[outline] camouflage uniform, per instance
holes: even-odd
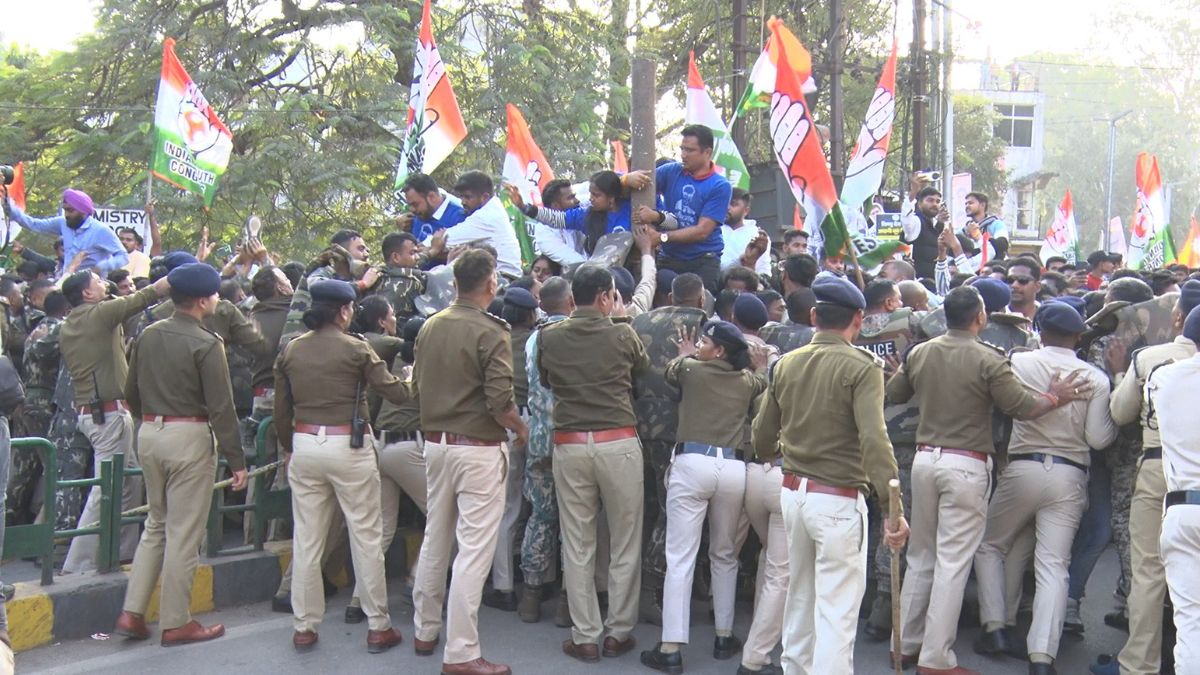
[[[28,336],[24,350],[25,398],[20,414],[13,422],[13,436],[48,438],[53,412],[53,396],[61,358],[58,346],[58,333],[62,320],[57,318],[43,318]],[[33,448],[12,448],[10,475],[6,505],[11,524],[31,524],[41,506],[33,501],[43,469],[39,452]]]
[[[402,322],[418,313],[415,303],[416,298],[426,292],[426,273],[421,269],[389,266],[383,270],[383,281],[375,288],[375,294],[380,295],[388,299],[392,305],[398,321]]]
[[[813,327],[801,324],[770,324],[762,328],[759,332],[759,336],[764,342],[777,348],[782,355],[809,343],[816,331]]]
[[[927,314],[905,307],[888,314],[881,313],[866,315],[858,338],[854,344],[881,358],[890,357],[903,358],[914,344],[930,337],[925,333],[922,322]],[[897,464],[903,505],[906,512],[911,509],[911,474],[916,451],[916,433],[919,411],[917,405],[912,401],[901,404],[885,402],[885,421]],[[876,580],[876,595],[868,621],[874,629],[889,630],[891,626],[891,552],[888,547],[880,545],[880,527],[871,527],[868,539],[868,559],[874,559],[874,576]],[[904,570],[904,558],[901,556],[901,575]],[[879,499],[887,498],[878,494]],[[873,569],[868,568],[869,576]]]
[[[653,490],[653,494],[647,496],[647,517],[655,523],[648,531],[648,538],[643,547],[643,570],[646,586],[655,589],[662,587],[666,572],[665,540],[666,534],[666,472],[673,454],[678,416],[679,392],[666,383],[663,373],[666,366],[678,353],[676,340],[679,328],[683,327],[697,335],[706,318],[704,311],[697,308],[670,306],[655,309],[634,318],[632,324],[647,352],[651,367],[634,382],[634,409],[638,422],[638,434],[642,442],[644,456],[654,480],[646,480],[647,491]]]
[[[343,247],[333,244],[310,263],[305,276],[294,290],[287,317],[277,349],[280,352],[292,339],[307,331],[302,320],[303,315],[311,306],[311,297],[307,286],[314,280],[324,278],[334,278],[349,281],[361,278],[369,267],[367,263],[353,259]]]
[[[89,440],[77,427],[78,414],[74,406],[74,389],[68,367],[60,367],[55,386],[53,400],[56,410],[50,423],[50,440],[56,444],[58,458],[58,480],[84,479],[90,476],[89,467],[94,453]],[[77,525],[87,488],[68,488],[59,490],[57,496],[57,517],[56,530],[72,529]]]
[[[536,363],[537,353],[537,332],[539,326],[527,342],[526,354],[514,354],[514,358],[526,358],[529,385],[527,405],[529,410],[529,438],[526,453],[523,495],[532,507],[526,523],[521,548],[520,563],[526,585],[539,586],[554,580],[557,574],[558,508],[554,488],[552,464],[554,426],[552,416],[554,398],[549,389],[541,385]],[[566,315],[551,315],[541,326],[564,320]]]
[[[28,305],[19,313],[13,312],[6,304],[5,311],[7,324],[3,346],[5,354],[9,356],[18,373],[24,377],[24,351],[29,334],[45,315],[39,310]]]

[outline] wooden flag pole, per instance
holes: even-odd
[[[901,582],[899,558],[900,551],[892,549],[890,557],[891,588],[892,632],[892,656],[896,675],[903,675],[900,639],[900,599]],[[894,532],[898,526],[901,499],[900,494],[900,482],[896,479],[890,479],[889,484],[889,529]]]

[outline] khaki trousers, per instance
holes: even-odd
[[[1200,507],[1189,505],[1179,505],[1167,509],[1163,519],[1160,540],[1160,549],[1173,608],[1173,615],[1177,633],[1174,651],[1176,675],[1200,675],[1200,577],[1196,572],[1196,564],[1200,557]]]
[[[1087,473],[1069,465],[1013,459],[1003,471],[988,509],[984,538],[974,558],[982,624],[1005,623],[1011,607],[1007,607],[1008,586],[1015,580],[1007,580],[1006,558],[1015,542],[1022,537],[1029,523],[1034,522],[1036,534],[1034,569],[1036,580],[1032,620],[1027,639],[1028,654],[1038,653],[1056,657],[1061,636],[1067,597],[1068,569],[1072,544],[1087,503]]]
[[[596,444],[590,437],[586,444],[555,444],[553,470],[560,516],[564,578],[573,625],[572,640],[577,644],[598,644],[605,632],[619,640],[628,638],[636,624],[641,581],[641,549],[644,500],[642,450],[637,437]],[[594,578],[597,543],[597,519],[602,501],[611,541],[607,588],[609,595],[608,619],[602,622]]]
[[[437,639],[442,627],[442,607],[446,604],[446,637],[443,662],[453,664],[471,661],[481,657],[478,626],[478,612],[485,580],[493,561],[500,524],[505,505],[505,478],[507,467],[507,451],[504,443],[493,446],[461,446],[427,441],[424,446],[428,485],[427,522],[414,584],[415,634],[417,639],[431,641]],[[454,557],[448,604],[446,600],[446,572],[455,542],[459,550]]]
[[[510,433],[509,458],[505,486],[505,508],[502,516],[492,568],[492,588],[502,591],[512,591],[514,587],[514,558],[520,551],[519,534],[523,534],[523,529],[518,526],[524,502],[522,491],[524,482],[526,450],[525,444]]]
[[[143,422],[138,435],[139,449],[150,511],[134,560],[124,605],[125,611],[144,616],[152,593],[161,575],[160,626],[163,630],[181,627],[191,621],[190,608],[191,592],[212,496],[217,463],[211,432],[206,422]]]
[[[782,513],[781,495],[782,487],[782,471],[780,467],[749,462],[746,467],[746,484],[744,510],[763,547],[759,562],[759,577],[761,581],[757,590],[752,623],[746,638],[742,656],[742,665],[754,667],[770,664],[770,654],[781,639],[785,604],[789,579],[789,555],[787,533]]]
[[[380,475],[380,485],[382,533],[381,548],[385,555],[396,535],[401,494],[407,494],[424,514],[427,510],[427,481],[422,443],[418,441],[404,441],[383,445],[378,451],[378,463]],[[357,578],[350,605],[359,606],[360,593],[364,591]]]
[[[716,630],[732,630],[738,566],[735,539],[746,487],[746,464],[740,460],[686,453],[676,455],[668,471],[666,544],[665,550],[667,566],[662,603],[662,642],[688,643],[689,639],[690,606],[694,573],[706,515],[709,523],[709,556],[711,563],[713,603]]]
[[[325,601],[321,569],[335,512],[340,511],[346,521],[355,575],[364,593],[359,597],[371,630],[385,630],[391,627],[388,609],[382,545],[382,525],[380,511],[380,480],[372,439],[367,437],[363,448],[349,448],[349,435],[325,435],[323,431],[318,434],[293,433],[293,449],[288,472],[291,489],[294,523],[291,597],[295,631],[316,631],[324,615]]]
[[[790,576],[784,611],[781,663],[785,675],[801,675],[855,672],[853,662],[858,617],[866,583],[867,549],[867,507],[862,494],[855,498],[806,492],[807,481],[805,477],[797,490],[782,489],[780,501],[787,536]]]
[[[1161,459],[1143,459],[1138,470],[1131,502],[1129,529],[1132,576],[1130,594],[1128,598],[1129,637],[1118,657],[1121,672],[1131,675],[1156,675],[1161,667],[1163,601],[1167,590],[1166,576],[1159,548],[1159,541],[1163,518],[1163,502],[1167,489]]]
[[[917,451],[913,466],[911,529],[908,542],[907,567],[901,594],[901,649],[904,654],[920,654],[919,665],[926,668],[951,669],[958,665],[953,649],[964,591],[972,562],[983,535],[990,482],[991,462],[937,451]]]
[[[133,443],[133,421],[129,412],[123,409],[118,411],[105,413],[106,421],[101,425],[94,424],[90,414],[80,414],[78,418],[78,428],[87,438],[93,447],[95,476],[99,475],[101,462],[111,458],[118,453],[124,453],[126,468],[137,468],[139,464]],[[63,571],[67,573],[94,572],[99,545],[98,534],[73,538],[63,565]],[[142,505],[143,481],[141,476],[126,476],[123,483],[122,512]],[[101,491],[100,486],[92,486],[78,522],[79,527],[97,523],[100,517]],[[121,561],[133,557],[138,543],[139,527],[136,523],[122,527],[120,551]]]

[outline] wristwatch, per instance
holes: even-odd
[[[659,236],[660,243],[665,244],[669,242],[668,233],[663,231]]]

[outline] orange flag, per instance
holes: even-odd
[[[23,162],[19,162],[13,166],[14,174],[14,179],[12,183],[7,186],[7,193],[12,202],[23,211],[26,210],[25,187]]]
[[[628,163],[622,143],[619,139],[611,141],[613,149],[613,171],[619,174],[624,174],[629,172]]]
[[[1194,269],[1200,266],[1200,223],[1198,223],[1195,215],[1191,215],[1190,229],[1185,241],[1178,253],[1176,263],[1185,265],[1190,269]]]

